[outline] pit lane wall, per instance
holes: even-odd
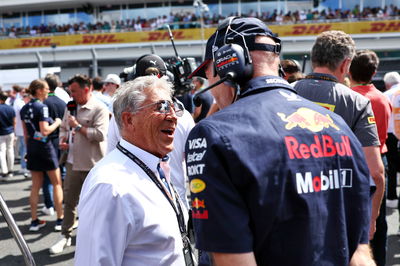
[[[137,43],[143,43],[162,42],[169,41],[169,33],[164,29],[163,31],[135,32],[103,33],[66,35],[6,39],[0,40],[0,50],[5,50],[46,47],[54,45],[58,47],[66,46],[89,45],[121,44],[128,43],[132,44]],[[273,32],[277,34],[281,37],[315,36],[324,31],[331,30],[342,30],[349,34],[374,34],[400,32],[400,20],[382,20],[379,21],[345,22],[300,24],[280,25],[273,25],[269,26]],[[175,41],[185,41],[202,40],[202,29],[180,29],[173,31]],[[213,28],[204,28],[204,39],[207,39],[217,29]]]

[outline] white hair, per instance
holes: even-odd
[[[400,74],[397,72],[389,72],[385,74],[383,80],[385,84],[392,85],[400,83]]]
[[[173,93],[172,84],[165,79],[161,79],[155,76],[143,76],[135,79],[122,84],[121,88],[118,89],[115,96],[115,100],[113,104],[113,108],[115,119],[119,129],[122,129],[122,112],[128,111],[129,112],[135,113],[137,110],[147,98],[146,89],[150,89],[154,90],[163,91],[172,96]]]

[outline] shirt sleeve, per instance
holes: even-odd
[[[38,120],[39,122],[44,121],[51,123],[49,122],[51,122],[51,118],[49,116],[49,110],[47,106],[43,104],[40,108],[39,112],[39,116]]]
[[[128,239],[130,239],[134,233],[134,220],[132,212],[126,211],[133,207],[126,202],[123,196],[115,192],[112,185],[102,183],[95,186],[86,196],[79,205],[79,224],[77,236],[77,243],[75,255],[75,265],[104,265],[111,266],[122,265],[125,250],[128,244]]]
[[[394,127],[394,133],[397,138],[400,138],[400,93],[396,93],[392,99],[392,108],[393,106],[392,112]]]
[[[367,105],[362,105],[365,107],[357,106],[356,107],[358,113],[357,116],[357,121],[352,129],[354,133],[357,137],[363,147],[376,146],[380,146],[380,143],[376,125],[375,118],[369,99]]]
[[[232,175],[241,175],[232,170],[231,149],[229,141],[225,136],[219,134],[215,128],[208,127],[206,123],[200,123],[190,132],[186,146],[186,153],[187,171],[190,181],[190,187],[192,203],[192,214],[196,236],[196,246],[201,250],[213,252],[239,253],[252,251],[252,247],[253,241],[251,232],[249,228],[249,214],[245,202],[232,181]]]
[[[108,137],[107,142],[107,154],[109,153],[116,148],[118,142],[121,138],[117,124],[115,118],[115,116],[113,115],[110,120],[107,137]]]

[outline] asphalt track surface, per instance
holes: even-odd
[[[56,242],[61,236],[60,232],[55,232],[54,228],[56,217],[41,215],[38,218],[47,220],[47,226],[36,232],[29,232],[30,218],[29,196],[31,184],[31,179],[25,179],[22,175],[17,175],[4,182],[0,182],[0,192],[7,204],[35,259],[36,265],[55,265],[60,266],[69,265],[73,265],[73,260],[76,240],[75,235],[76,231],[73,231],[72,246],[65,249],[63,253],[56,255],[50,255],[48,250],[50,246]],[[16,266],[25,265],[23,257],[6,224],[4,217],[0,213],[0,266]],[[388,232],[388,242],[387,265],[400,265],[400,238],[397,234],[399,226],[399,215],[397,209],[387,208]],[[39,213],[43,206],[42,197],[38,207]],[[20,165],[16,165],[17,171]]]

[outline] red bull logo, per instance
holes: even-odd
[[[197,209],[201,208],[205,208],[205,205],[204,200],[199,200],[196,196],[192,202],[192,207]]]
[[[192,217],[195,219],[208,219],[208,210],[204,210],[203,212],[197,210],[193,210],[192,213]]]
[[[331,127],[339,131],[339,128],[333,121],[331,117],[327,114],[323,115],[309,108],[301,107],[295,112],[287,116],[282,113],[277,113],[281,120],[287,123],[285,127],[286,129],[290,130],[298,126],[303,129],[307,129],[313,132],[319,132],[326,128]]]
[[[310,144],[304,143],[300,143],[296,137],[292,136],[285,136],[285,143],[290,160],[291,159],[298,159],[319,158],[339,156],[353,156],[350,143],[350,140],[348,136],[341,136],[341,141],[335,141],[331,136],[327,135],[317,136],[319,135],[314,135],[314,141]]]

